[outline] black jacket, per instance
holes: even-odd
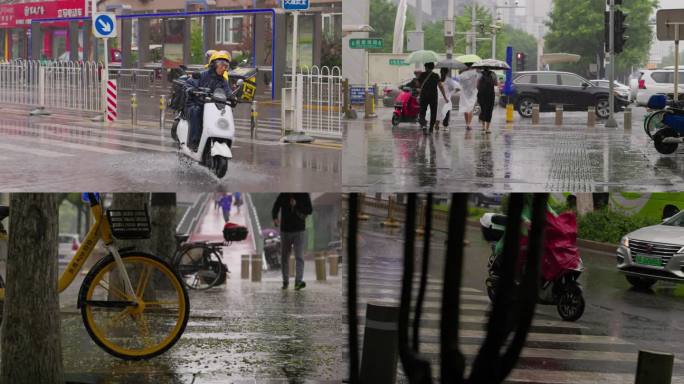
[[[311,214],[313,210],[309,193],[280,193],[273,206],[272,213],[272,218],[277,220],[279,213],[281,219],[280,228],[281,232],[296,232],[305,230],[305,221],[307,216]],[[290,202],[292,198],[295,203],[293,206]]]

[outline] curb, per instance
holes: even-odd
[[[577,239],[577,245],[578,247],[604,253],[608,253],[612,256],[615,255],[618,245],[608,243],[604,243],[595,241],[581,239]]]

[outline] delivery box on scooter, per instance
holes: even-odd
[[[256,85],[258,69],[254,68],[239,67],[229,71],[229,78],[232,86],[234,84],[239,80],[243,80],[242,88],[238,95],[240,102],[249,102],[253,101],[256,91]]]

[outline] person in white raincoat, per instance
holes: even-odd
[[[449,127],[450,112],[453,108],[452,101],[452,96],[458,87],[458,85],[455,80],[451,76],[451,69],[447,68],[441,68],[440,73],[441,81],[444,87],[444,88],[448,102],[441,98],[438,99],[438,115],[436,128],[438,128],[441,121],[444,127]]]
[[[462,71],[459,77],[460,88],[459,103],[459,109],[464,115],[466,122],[466,129],[471,131],[471,127],[473,115],[473,111],[477,101],[477,95],[478,91],[477,88],[480,75],[475,69],[471,67],[473,63],[464,63],[468,67]]]

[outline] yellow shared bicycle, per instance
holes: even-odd
[[[149,238],[150,230],[148,210],[104,210],[96,194],[88,193],[88,198],[94,221],[85,239],[59,279],[58,286],[60,294],[71,284],[91,254],[98,241],[102,240],[108,252],[107,256],[98,261],[88,272],[81,285],[78,297],[78,304],[86,330],[95,343],[107,352],[117,357],[128,360],[148,359],[163,353],[173,346],[184,332],[189,316],[189,301],[187,292],[176,272],[164,261],[153,255],[131,249],[117,249],[113,239],[136,239]],[[5,290],[0,288],[0,299],[4,300]]]

